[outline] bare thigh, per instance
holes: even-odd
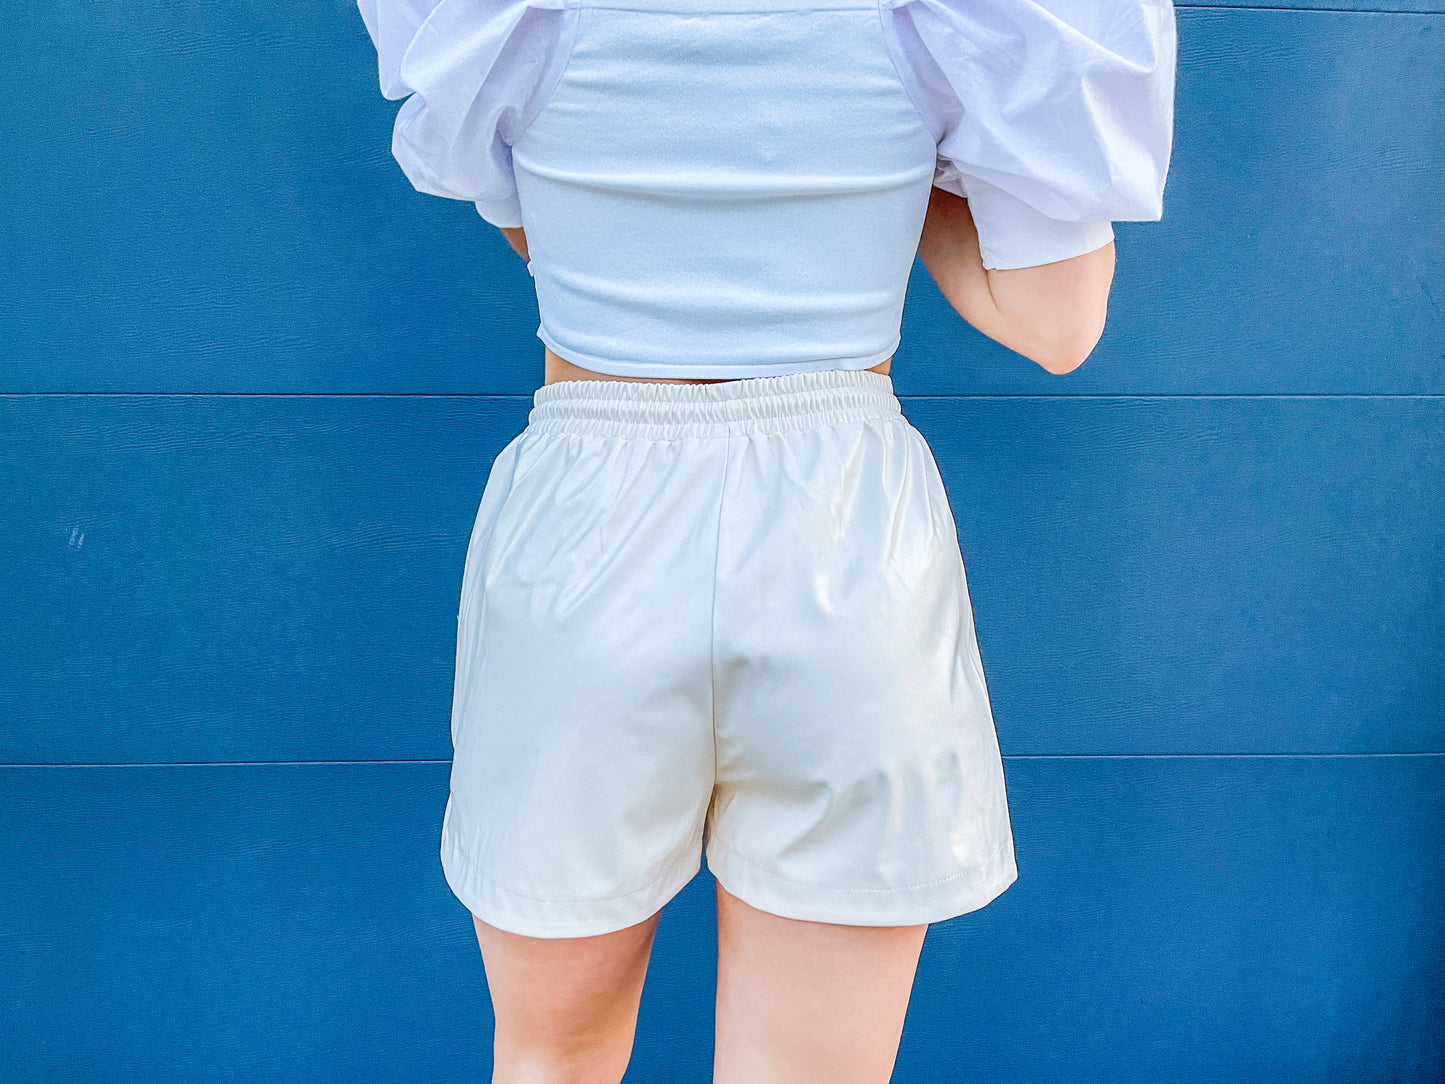
[[[719,947],[714,1084],[887,1084],[891,1076],[927,926],[875,927],[829,924],[783,918],[750,906],[716,885]]]
[[[718,886],[717,893],[718,958],[714,1084],[885,1084],[890,1079],[927,926],[865,927],[793,920],[757,910]],[[614,933],[582,938],[533,938],[503,931],[474,918],[496,1020],[493,1084],[617,1084],[623,1077],[634,1042],[639,1004],[659,914]]]
[[[637,925],[607,934],[576,938],[536,938],[502,931],[474,917],[496,1023],[493,1084],[618,1084],[631,1056],[641,993],[659,916],[655,914]]]

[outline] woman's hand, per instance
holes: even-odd
[[[498,227],[513,249],[526,261],[530,261],[525,234],[522,227],[509,228]]]
[[[940,290],[959,314],[979,331],[1059,376],[1082,366],[1102,336],[1115,266],[1115,247],[1112,242],[1092,252],[1053,263],[1019,269],[991,270],[983,268],[976,229],[967,200],[934,186],[917,252]]]

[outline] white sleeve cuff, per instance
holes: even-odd
[[[1071,258],[1093,251],[1113,241],[1115,235],[1110,221],[1065,221],[1051,218],[1003,190],[972,177],[962,178],[978,235],[983,267],[987,269],[1009,269],[1036,266]]]
[[[520,202],[516,195],[512,195],[510,198],[498,201],[476,201],[475,205],[481,217],[491,224],[500,228],[518,228],[523,226]]]

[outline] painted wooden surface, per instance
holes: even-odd
[[[26,106],[0,115],[6,154],[0,157],[0,231],[8,273],[0,305],[0,341],[10,344],[1,392],[528,393],[542,380],[536,306],[524,265],[469,204],[416,195],[388,154],[396,105],[380,98],[371,43],[348,3],[189,5],[184,19],[163,3],[9,5],[0,50],[0,93]],[[1117,224],[1119,263],[1108,328],[1096,353],[1077,373],[1058,379],[980,335],[954,314],[916,264],[895,375],[899,394],[1445,393],[1445,226],[1445,22],[1439,14],[1180,7],[1175,145],[1161,222]]]
[[[486,1080],[491,1019],[471,924],[444,884],[436,854],[446,783],[455,610],[466,540],[492,457],[523,424],[542,367],[526,268],[469,205],[414,194],[388,153],[394,105],[379,97],[371,45],[349,0],[264,4],[0,3],[0,138],[0,808],[0,1081]],[[967,328],[916,265],[894,377],[905,411],[933,447],[956,515],[1008,779],[1021,879],[993,904],[929,932],[895,1081],[1428,1084],[1445,1079],[1445,10],[1437,0],[1314,3],[1182,5],[1175,151],[1162,223],[1121,223],[1109,331],[1082,370],[1054,378]],[[628,1082],[677,1084],[708,1079],[713,956],[712,883],[704,872],[664,911]]]
[[[1012,753],[1445,752],[1445,400],[1440,397],[929,397],[904,399],[905,412],[934,448],[958,526],[1002,746]],[[530,398],[403,396],[47,396],[0,397],[0,473],[12,491],[0,529],[0,588],[15,619],[0,626],[0,657],[32,660],[0,688],[0,761],[65,762],[449,758],[449,715],[460,575],[470,528],[491,459],[525,424]]]
[[[1445,933],[1439,913],[1445,890],[1445,757],[1011,757],[1005,760],[1021,879],[989,908],[929,930],[894,1079],[919,1082],[1318,1081],[1340,1084],[1436,1080],[1445,1054]],[[447,893],[434,846],[446,792],[446,764],[378,764],[0,768],[0,822],[27,826],[0,836],[0,990],[10,1027],[0,1080],[292,1081],[301,1080],[485,1080],[490,1019],[483,972],[464,909]],[[711,877],[704,871],[664,910],[646,989],[629,1083],[706,1081],[711,1064],[711,983],[715,965]]]

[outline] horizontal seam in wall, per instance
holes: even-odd
[[[412,392],[107,392],[101,391],[53,392],[0,392],[0,400],[51,398],[120,398],[153,399],[210,398],[452,399],[514,400],[523,403],[533,401],[533,394],[469,392],[442,393]],[[1035,393],[898,393],[899,400],[938,399],[1044,399],[1061,401],[1095,399],[1136,400],[1169,399],[1400,399],[1445,400],[1445,393]]]
[[[1445,9],[1364,9],[1326,5],[1296,6],[1270,6],[1235,4],[1223,1],[1215,4],[1175,4],[1175,10],[1225,10],[1322,12],[1346,14],[1421,15],[1432,15],[1445,14]]]
[[[1445,751],[1412,751],[1406,752],[1250,753],[1128,753],[1106,754],[1003,754],[1003,760],[1064,759],[1092,760],[1107,759],[1301,759],[1407,757],[1412,758],[1445,756]],[[0,768],[186,767],[255,766],[338,766],[449,765],[452,761],[444,759],[394,759],[390,760],[298,760],[147,762],[28,762],[0,763]]]

